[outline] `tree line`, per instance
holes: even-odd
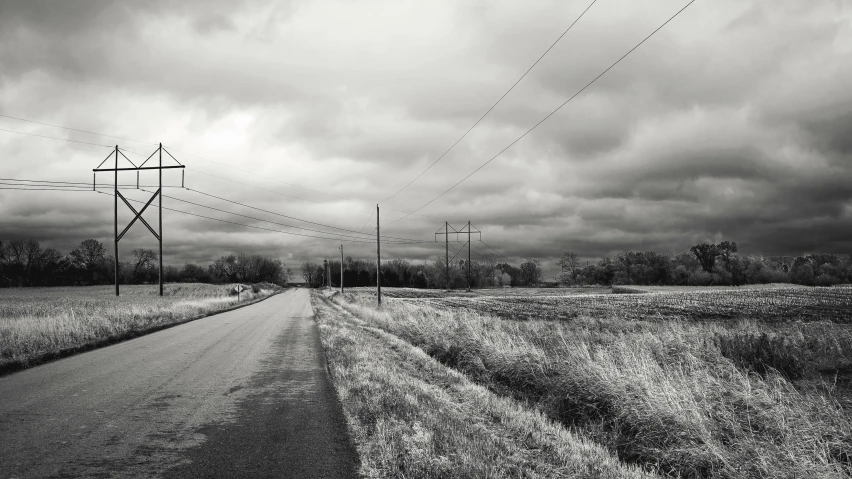
[[[517,287],[538,285],[542,279],[541,261],[531,258],[516,266],[506,263],[498,263],[494,255],[483,255],[480,260],[471,260],[469,270],[467,259],[452,260],[447,271],[445,256],[439,256],[431,263],[414,264],[404,259],[395,259],[382,262],[382,285],[388,287],[439,288],[449,287],[453,289],[466,288],[469,280],[471,287],[476,288],[510,286]],[[348,287],[375,286],[377,270],[375,261],[356,260],[347,256],[343,262],[343,284]],[[300,268],[301,276],[305,284],[314,287],[327,284],[323,263],[306,262]],[[329,279],[332,287],[340,287],[341,260],[328,261],[329,267]]]
[[[519,264],[499,263],[492,254],[470,261],[452,258],[448,272],[445,258],[439,255],[434,261],[416,264],[404,259],[395,259],[382,262],[382,285],[389,287],[440,288],[464,289],[469,283],[472,288],[554,285],[576,286],[632,284],[639,285],[734,285],[769,283],[791,283],[807,285],[852,284],[852,255],[811,254],[797,257],[740,255],[736,242],[724,241],[717,244],[703,243],[692,246],[689,251],[673,256],[652,251],[623,251],[595,262],[582,264],[577,253],[565,251],[555,265],[561,270],[551,281],[544,281],[540,259],[528,258]],[[65,255],[53,248],[46,248],[34,239],[17,239],[9,241],[0,240],[0,287],[112,284],[114,272],[114,260],[100,241],[88,238]],[[180,267],[164,265],[164,282],[246,283],[267,282],[284,285],[292,278],[292,271],[279,260],[256,255],[239,254],[223,256],[206,266],[189,263]],[[158,279],[158,255],[153,249],[136,248],[130,252],[130,259],[119,262],[119,282],[125,284],[155,283]],[[376,286],[376,263],[347,257],[342,264],[344,285],[351,286]],[[322,263],[306,262],[299,268],[304,283],[315,287],[326,283],[325,272]],[[333,260],[329,264],[331,286],[339,288],[341,261]]]
[[[852,255],[811,254],[797,257],[779,256],[740,255],[736,242],[724,241],[717,244],[703,243],[692,246],[689,251],[673,256],[652,251],[622,251],[612,257],[606,257],[598,261],[582,263],[578,254],[568,251],[564,252],[556,263],[561,272],[549,281],[543,277],[541,260],[529,257],[519,264],[500,263],[493,255],[482,255],[480,259],[470,261],[470,274],[468,278],[468,263],[466,259],[451,261],[448,273],[445,258],[440,256],[430,263],[414,264],[401,258],[382,262],[382,285],[388,287],[443,288],[448,284],[451,289],[467,288],[468,280],[473,288],[495,287],[556,286],[605,286],[626,284],[641,285],[693,285],[697,286],[790,283],[815,286],[852,283]],[[343,260],[344,284],[351,287],[376,285],[376,262],[347,258]],[[323,264],[307,262],[301,266],[301,276],[305,283],[314,287],[326,284]],[[341,261],[329,261],[329,277],[331,286],[339,288]]]
[[[852,283],[852,255],[812,254],[795,257],[789,256],[774,256],[740,255],[736,242],[723,241],[717,244],[705,243],[692,246],[689,251],[673,256],[650,251],[642,252],[624,250],[613,257],[608,257],[592,264],[580,265],[577,254],[569,251],[564,252],[557,264],[562,269],[555,279],[560,285],[602,285],[623,284],[646,285],[736,285],[778,283],[789,283],[816,286],[823,286]]]
[[[107,254],[104,244],[94,239],[86,239],[65,255],[53,248],[45,248],[38,241],[31,239],[17,239],[9,241],[0,240],[0,287],[43,286],[66,286],[112,284],[114,280],[114,257]],[[182,266],[163,265],[163,282],[188,282],[221,283],[243,282],[250,283],[267,282],[283,285],[289,281],[292,272],[281,260],[265,258],[259,255],[238,254],[224,256],[205,266],[189,263]],[[152,249],[138,248],[131,251],[130,260],[119,261],[119,284],[157,283],[159,273],[158,254]]]

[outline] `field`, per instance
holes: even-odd
[[[788,285],[768,285],[736,288],[615,287],[616,294],[612,294],[610,289],[530,289],[482,290],[471,293],[455,293],[445,294],[435,290],[426,291],[402,288],[388,291],[386,295],[391,298],[413,300],[431,307],[461,309],[494,315],[510,319],[573,319],[581,316],[599,318],[617,317],[623,319],[732,319],[743,318],[770,321],[787,321],[792,320],[815,321],[824,320],[841,323],[852,323],[852,286],[817,288]]]
[[[488,290],[466,293],[388,289],[382,310],[376,309],[374,292],[361,288],[328,298],[314,295],[333,378],[361,451],[365,475],[404,477],[446,477],[456,467],[468,476],[509,477],[622,477],[639,475],[673,477],[852,477],[852,287],[810,288],[787,286],[768,286],[752,288],[625,288],[621,294],[575,290]],[[447,455],[447,451],[469,451],[515,459],[488,471],[466,469],[465,456]],[[455,398],[460,387],[453,381],[463,381],[480,388],[484,404],[437,404],[435,398]],[[537,422],[507,431],[499,427],[532,416]],[[585,464],[572,453],[585,447],[595,459]],[[417,459],[411,459],[412,438],[417,438]],[[497,401],[506,408],[495,414]],[[455,417],[459,410],[468,421]]]
[[[0,372],[33,364],[47,359],[108,342],[135,336],[170,325],[227,309],[241,303],[253,301],[270,295],[278,288],[273,285],[260,285],[242,293],[239,301],[233,290],[234,285],[214,285],[193,283],[165,284],[163,297],[159,298],[157,285],[122,285],[121,296],[115,298],[113,286],[0,289]]]

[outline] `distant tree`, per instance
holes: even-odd
[[[703,270],[708,273],[712,273],[716,258],[718,254],[718,250],[715,244],[702,243],[691,247],[690,250],[699,262]]]
[[[311,262],[304,262],[301,267],[301,276],[305,283],[309,286],[314,286],[314,277],[317,270],[322,268],[318,264]]]
[[[421,270],[415,273],[412,279],[411,287],[418,288],[428,288],[428,281],[425,272]]]
[[[536,286],[540,283],[542,274],[540,263],[539,259],[529,258],[520,265],[520,276],[521,284],[527,286]]]
[[[228,256],[223,256],[213,262],[208,268],[209,273],[215,282],[227,282],[232,283],[238,281],[238,270],[237,257],[234,255],[226,255]]]
[[[571,278],[575,279],[577,275],[577,271],[580,262],[579,257],[576,253],[568,251],[564,251],[560,259],[557,263],[561,268],[563,272],[568,272],[571,274]]]
[[[142,276],[145,270],[153,266],[159,257],[153,249],[137,248],[131,251],[133,255],[132,272],[133,281],[138,282],[143,280]]]
[[[105,247],[100,241],[93,239],[86,239],[70,252],[69,257],[73,265],[82,271],[84,284],[95,284],[99,273],[105,265],[106,253]]]
[[[60,252],[53,248],[47,248],[42,251],[37,261],[38,275],[38,280],[36,284],[45,285],[61,285],[69,282],[68,274],[70,265]]]
[[[212,278],[208,271],[204,268],[195,264],[189,263],[184,265],[183,269],[179,272],[180,281],[185,282],[210,282]]]
[[[738,250],[736,242],[724,241],[716,245],[716,251],[718,256],[720,256],[725,264],[726,269],[731,270],[731,260],[733,256]]]

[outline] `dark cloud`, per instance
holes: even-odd
[[[383,0],[299,2],[78,2],[0,1],[0,113],[170,145],[188,166],[187,181],[192,187],[276,212],[357,230],[372,231],[374,204],[395,192],[443,153],[518,77],[588,4],[573,2],[392,2]],[[492,163],[412,217],[388,225],[385,233],[429,240],[445,218],[459,225],[470,219],[484,231],[483,239],[514,257],[554,257],[563,249],[577,250],[585,259],[608,255],[625,248],[681,252],[697,241],[735,239],[746,253],[850,252],[849,227],[852,216],[852,65],[852,7],[845,1],[818,4],[789,0],[724,1],[698,2],[604,77]],[[383,223],[388,223],[446,190],[556,108],[684,4],[673,0],[645,4],[616,0],[596,4],[505,100],[445,158],[409,188],[382,206]],[[66,252],[86,236],[109,240],[112,200],[97,194],[0,191],[0,237],[34,236]],[[166,212],[166,254],[176,261],[206,262],[225,253],[252,250],[294,263],[335,252],[333,244]],[[0,133],[1,176],[88,182],[107,149]],[[110,145],[118,142],[143,155],[150,146],[0,118],[0,128]],[[435,246],[386,245],[387,255],[423,260],[441,251]],[[278,226],[166,200],[169,207],[279,230]],[[290,221],[177,190],[175,196],[280,222]],[[127,236],[127,248],[152,242],[142,227]],[[372,257],[372,245],[349,245],[356,256]],[[201,174],[206,173],[262,188],[253,189]]]

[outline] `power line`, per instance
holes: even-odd
[[[70,182],[60,181],[38,180],[23,179],[9,178],[0,178],[0,180],[5,181],[33,182],[42,183],[70,184],[81,185],[88,185],[88,183],[80,182]]]
[[[94,143],[81,141],[64,138],[60,138],[42,135],[24,132],[9,130],[4,129],[0,128],[0,131],[25,135],[43,138],[77,143],[103,147],[113,148],[115,146],[111,145],[100,144]]]
[[[362,232],[371,218],[373,214],[372,209],[368,217],[362,226],[359,231]]]
[[[598,0],[593,0],[586,8],[568,27],[521,76],[472,126],[441,155],[424,170],[408,183],[390,196],[384,199],[381,203],[385,202],[394,197],[400,193],[416,181],[428,171],[443,158],[477,126],[520,82],[554,47],[572,28]]]
[[[93,186],[88,183],[78,182],[67,182],[44,180],[0,178],[0,185],[17,186],[39,186],[47,188],[65,188],[77,190],[91,191]],[[369,233],[363,233],[366,222],[360,231],[351,230],[278,213],[239,202],[190,188],[184,188],[196,193],[241,206],[263,212],[332,229],[373,237],[376,235]],[[324,234],[332,234],[347,237],[355,237],[350,235],[341,235],[337,233],[318,230],[292,225],[273,223],[282,226],[286,226]],[[229,212],[175,197],[164,195],[164,197],[206,208],[229,213]],[[404,242],[418,243],[423,241],[410,238],[406,238],[391,236],[382,236],[382,238],[397,240]],[[128,185],[119,185],[119,187],[136,188],[149,188],[157,186],[139,186],[130,184]],[[99,184],[98,188],[114,187],[114,184]],[[28,182],[25,184],[4,182],[3,180],[18,182]],[[247,218],[256,219],[252,217]]]
[[[255,189],[283,196],[317,204],[330,204],[332,203],[318,201],[283,193],[277,191],[264,188],[245,183],[240,182],[223,177],[207,173],[196,169],[197,168],[187,167],[192,171],[221,180]],[[350,208],[342,206],[336,206],[340,208],[352,211],[363,212],[367,210]]]
[[[518,264],[513,261],[480,239],[479,241],[485,245],[487,247],[505,259],[510,263],[516,266],[518,266]]]
[[[275,182],[294,187],[334,197],[346,201],[350,201],[362,204],[367,202],[357,200],[349,199],[332,194],[290,183],[270,179],[249,171],[238,168],[174,148],[173,151],[180,151],[185,154],[202,160],[266,179]],[[1,117],[63,129],[139,143],[156,146],[156,143],[115,136],[92,131],[79,129],[22,118],[13,116],[0,114]],[[113,145],[107,145],[42,135],[10,130],[0,129],[0,131],[63,141],[113,148]],[[321,204],[328,202],[321,202],[292,195],[288,195],[270,190],[264,190],[305,201]],[[241,183],[225,178],[215,176],[192,168],[196,172],[246,186],[253,187],[252,185]],[[118,148],[124,152],[142,156],[146,155],[134,151],[130,151],[124,148]],[[403,210],[398,212],[405,213]]]
[[[56,181],[40,180],[24,179],[0,178],[0,181],[5,181],[20,182],[18,183],[0,183],[1,184],[14,184],[22,186],[52,186],[74,188],[85,188],[91,190],[93,186],[93,183],[81,182],[70,182]],[[131,188],[133,189],[145,187],[147,188],[151,187],[155,188],[159,186],[153,185],[119,184],[118,188]],[[98,187],[113,187],[116,185],[109,183],[103,183],[95,185]],[[163,185],[164,188],[182,188],[178,185]]]
[[[207,216],[188,212],[167,207],[163,207],[163,209],[183,214],[189,215],[220,222],[241,226],[263,230],[285,234],[327,240],[349,242],[357,242],[370,243],[373,241],[346,240],[346,239],[323,237],[271,229],[257,226],[244,224]],[[145,202],[128,198],[128,201],[143,204]],[[99,193],[109,195],[109,193],[101,191],[96,191]]]
[[[140,143],[157,146],[157,143],[147,142],[121,137],[103,134],[86,130],[78,129],[59,125],[41,122],[12,116],[8,115],[0,114],[0,117],[3,117],[26,122],[37,124],[74,131],[105,137]]]
[[[7,118],[75,131],[150,145],[156,145],[155,143],[114,136],[96,132],[47,123],[6,115],[0,115]],[[327,202],[322,202],[270,190],[239,182],[207,173],[194,168],[189,168],[194,171],[201,174],[213,177],[226,181],[288,197],[319,204],[331,204]],[[68,139],[4,129],[0,129],[0,131],[62,141],[112,148],[115,146]],[[270,180],[286,185],[335,197],[342,200],[365,204],[364,201],[349,199],[328,193],[294,184],[283,182],[276,180]],[[243,172],[257,176],[262,176],[248,171],[237,168],[187,152],[173,148],[173,151],[180,151],[187,155],[195,157],[208,162],[217,164]],[[118,149],[124,152],[141,156],[145,156],[145,154],[127,150],[128,147],[123,147]],[[355,211],[366,211],[339,206],[338,207]],[[385,209],[402,213],[406,212],[389,208]],[[437,218],[426,215],[415,215],[430,218]],[[411,215],[407,215],[398,219],[406,219]],[[130,148],[139,148],[139,146],[129,147]]]
[[[198,173],[224,181],[271,193],[312,203],[332,206],[351,211],[363,212],[368,210],[351,208],[334,204],[327,201],[318,201],[294,195],[282,193],[277,191],[259,187],[251,184],[241,182],[227,178],[204,172],[192,167],[188,167],[186,168]],[[403,211],[385,207],[385,209],[401,213],[407,213]],[[352,201],[358,203],[364,203],[360,201],[337,197],[346,201]],[[415,215],[427,218],[436,218],[426,215]],[[402,219],[406,217],[399,217],[395,219]],[[372,213],[372,207],[369,211]],[[289,184],[287,183],[280,182],[283,184]],[[419,221],[426,221],[425,219]],[[418,218],[410,218],[414,219]]]
[[[252,209],[279,216],[315,225],[347,232],[366,235],[369,236],[376,236],[371,234],[325,224],[283,214],[267,210],[231,200],[215,195],[189,188],[185,188],[188,190],[206,196]],[[393,239],[416,242],[420,242],[420,240],[405,238],[386,236],[382,236],[382,238],[386,238]],[[322,232],[328,234],[336,234],[338,233]]]
[[[5,187],[0,187],[0,190],[9,190],[32,191],[57,191],[80,192],[90,192],[93,190],[87,189],[74,189],[52,188],[27,188]]]
[[[27,187],[34,187],[57,188],[81,189],[85,189],[92,190],[91,186],[73,185],[60,185],[48,184],[30,183],[8,182],[0,181],[0,185],[12,186]]]
[[[258,221],[266,222],[280,226],[288,227],[324,234],[329,234],[342,237],[355,238],[361,240],[365,240],[367,239],[355,236],[319,230],[293,225],[280,223],[251,216],[233,212],[201,204],[167,195],[163,195],[163,197],[200,207],[210,209],[216,211],[234,215]],[[263,210],[239,203],[228,201],[233,203],[266,212],[272,214],[278,214],[270,211]],[[142,190],[148,193],[152,193],[150,191]],[[297,219],[297,218],[288,217],[288,218]],[[402,241],[394,243],[402,243]],[[410,240],[413,242],[417,240]],[[408,243],[407,239],[405,242]]]
[[[526,136],[585,90],[624,59],[676,17],[697,0],[692,0],[672,16],[606,69],[589,82],[582,88],[520,136],[499,152],[449,188],[411,212],[410,214],[415,213],[433,202],[455,188],[460,184],[479,171]],[[400,220],[398,219],[388,224],[388,225]]]

